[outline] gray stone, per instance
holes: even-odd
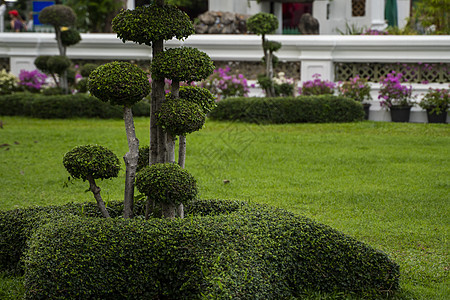
[[[304,13],[301,18],[298,26],[299,30],[302,34],[309,35],[319,34],[319,24],[318,20],[308,13]]]
[[[215,24],[217,16],[215,12],[211,12],[209,11],[205,13],[198,16],[200,22],[205,24],[207,25],[211,25]]]
[[[228,25],[234,22],[235,20],[235,14],[230,12],[224,12],[221,17],[221,23],[225,25]]]

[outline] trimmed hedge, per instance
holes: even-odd
[[[322,95],[324,96],[311,96],[289,97],[265,98],[253,97],[249,98],[241,97],[231,98],[227,98],[219,102],[217,107],[209,113],[209,118],[217,120],[235,120],[244,122],[259,123],[317,123],[340,122],[350,122],[363,120],[364,114],[363,108],[361,104],[351,99],[339,96]]]
[[[26,299],[196,299],[200,298],[223,299],[283,299],[302,296],[308,290],[351,293],[364,297],[376,297],[399,289],[399,267],[384,254],[329,227],[286,211],[265,206],[234,201],[200,200],[186,206],[186,219],[153,219],[146,221],[139,217],[129,220],[119,218],[106,220],[95,217],[79,217],[92,213],[80,212],[81,205],[72,205],[54,214],[47,211],[47,215],[66,215],[52,220],[45,219],[30,238],[25,260],[25,279]],[[23,210],[22,216],[25,220],[29,214]],[[20,226],[30,228],[34,223]],[[18,215],[6,212],[9,217]],[[77,215],[67,215],[69,211]],[[9,227],[10,232],[16,227]]]
[[[25,116],[48,119],[61,118],[59,119],[84,117],[89,118],[95,117],[100,118],[123,118],[123,108],[118,106],[114,106],[108,103],[103,102],[94,97],[87,94],[63,95],[55,95],[49,96],[27,93],[17,93],[13,94],[0,96],[0,116]],[[148,100],[144,99],[133,106],[132,108],[134,116],[149,116],[150,112],[150,107]]]

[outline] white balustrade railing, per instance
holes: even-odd
[[[318,35],[268,35],[267,39],[280,42],[283,47],[276,53],[280,60],[286,62],[296,62],[301,61],[300,82],[312,79],[313,74],[318,73],[326,80],[334,80],[334,62],[397,62],[450,63],[450,36],[356,36]],[[194,35],[183,41],[173,40],[165,42],[165,47],[176,47],[183,46],[194,47],[205,52],[215,61],[259,61],[262,56],[261,36],[252,35]],[[10,61],[10,69],[13,74],[18,75],[21,69],[30,70],[35,69],[34,62],[35,58],[40,55],[58,55],[54,33],[0,33],[0,57],[8,57]],[[68,48],[67,55],[72,59],[118,59],[147,60],[151,59],[151,47],[130,42],[123,43],[113,34],[82,34],[82,41],[78,44]],[[388,120],[387,114],[377,108],[378,104],[375,99],[373,109],[375,113],[371,119],[378,120]],[[425,92],[429,86],[438,87],[448,87],[448,83],[426,85],[412,84],[416,92]],[[411,115],[413,123],[423,121],[423,111],[416,109]],[[375,97],[379,85],[374,83],[373,90]]]

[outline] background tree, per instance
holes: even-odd
[[[266,34],[274,33],[278,26],[278,20],[273,14],[261,12],[251,17],[247,20],[247,27],[249,31],[262,36],[262,44],[264,55],[264,62],[266,66],[266,72],[265,76],[270,84],[269,86],[265,88],[267,97],[271,97],[276,96],[272,82],[273,74],[273,53],[281,48],[281,44],[274,42],[269,41],[265,39]]]
[[[124,157],[126,168],[124,205],[124,218],[129,218],[133,216],[134,186],[135,178],[139,155],[139,141],[136,136],[135,129],[131,107],[137,102],[141,100],[150,93],[150,86],[147,75],[143,70],[138,67],[127,62],[113,62],[101,66],[92,71],[89,76],[88,87],[91,94],[103,101],[109,102],[114,105],[122,105],[124,110],[124,116],[125,126],[129,150]]]
[[[119,161],[116,155],[105,147],[97,145],[87,145],[76,147],[64,155],[63,159],[63,163],[66,169],[72,177],[88,181],[90,185],[90,189],[94,196],[97,202],[97,205],[102,215],[106,218],[110,217],[100,194],[101,189],[95,184],[95,179],[107,179],[117,177],[120,169]]]
[[[73,10],[69,7],[64,5],[57,4],[51,6],[45,7],[39,14],[39,21],[43,24],[48,24],[53,26],[55,31],[58,48],[60,56],[66,56],[66,49],[69,44],[72,45],[78,42],[75,34],[71,32],[65,36],[63,43],[62,30],[60,29],[64,26],[70,27],[76,23],[76,16]],[[61,75],[60,86],[66,94],[68,92],[67,68]]]
[[[84,32],[92,32],[96,33],[101,32],[109,33],[112,32],[111,26],[111,22],[114,17],[124,5],[124,1],[120,0],[99,0],[95,1],[87,0],[67,0],[64,5],[70,6],[75,12],[77,16],[77,27]]]
[[[67,71],[71,64],[71,61],[65,56],[39,56],[35,59],[34,63],[37,68],[44,73],[48,74],[52,77],[58,88],[63,89],[63,78],[64,74],[67,74]]]
[[[420,0],[415,2],[414,11],[414,19],[420,23],[426,28],[435,25],[435,30],[431,33],[449,35],[450,33],[450,0]]]

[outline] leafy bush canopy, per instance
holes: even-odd
[[[87,180],[89,175],[94,179],[107,179],[117,177],[120,169],[120,165],[119,160],[113,152],[102,146],[96,145],[86,145],[82,146],[78,146],[65,154],[63,158],[63,163],[66,169],[73,178],[77,178]]]
[[[185,47],[178,48],[172,48],[162,52],[155,56],[151,67],[152,77],[162,79],[166,78],[174,80],[190,82],[203,80],[213,73],[214,69],[214,65],[210,57],[205,53],[195,48]]]
[[[67,46],[66,47],[74,45],[81,41],[81,36],[79,32],[75,29],[71,28],[68,29],[61,32],[61,39],[63,46]]]
[[[271,207],[260,205],[217,200],[197,200],[186,206],[188,218],[170,220],[152,219],[145,221],[138,218],[133,220],[113,219],[106,221],[100,219],[74,216],[60,217],[39,227],[29,241],[25,259],[25,285],[28,299],[82,298],[87,299],[200,299],[204,294],[213,299],[301,299],[304,292],[309,290],[359,295],[358,298],[383,298],[399,289],[399,267],[387,255],[333,229],[304,217]],[[0,222],[8,226],[11,222]]]
[[[201,106],[193,102],[187,101],[181,98],[172,98],[168,97],[168,100],[162,104],[161,108],[157,116],[157,124],[161,126],[164,130],[172,135],[172,136],[183,135],[200,130],[204,124],[207,116]]]
[[[205,113],[207,113],[217,106],[216,101],[215,103],[215,98],[208,89],[196,86],[181,86],[179,92],[179,97],[184,100],[195,103],[201,107]],[[168,95],[169,99],[171,96],[171,92]]]
[[[90,93],[105,102],[109,101],[115,105],[123,105],[129,107],[141,100],[150,93],[150,84],[146,73],[137,66],[127,62],[118,62],[116,61],[100,66],[90,73],[89,78],[88,86]]]
[[[183,12],[174,6],[170,5],[159,6],[154,4],[149,6],[140,6],[133,10],[123,10],[112,20],[112,29],[123,42],[130,41],[151,46],[153,41],[160,40],[168,40],[174,38],[181,40],[195,33],[193,26],[187,14]]]
[[[157,203],[166,203],[185,204],[195,199],[198,192],[195,178],[188,172],[177,164],[168,163],[162,164],[158,163],[146,167],[137,173],[136,180],[137,189],[144,194]]]
[[[66,56],[52,56],[48,58],[47,63],[47,68],[51,74],[52,73],[53,73],[61,75],[69,68],[71,64],[71,60]]]
[[[93,63],[85,63],[80,69],[80,75],[83,77],[89,77],[90,73],[98,67],[98,65]]]
[[[278,27],[278,19],[273,14],[261,12],[250,17],[247,21],[247,27],[249,31],[259,35],[263,35],[273,33]]]
[[[76,15],[72,8],[68,6],[64,5],[57,4],[46,7],[40,12],[38,17],[40,22],[43,24],[49,24],[55,27],[70,26],[74,25],[76,22]]]

